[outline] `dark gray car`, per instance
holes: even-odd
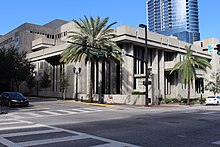
[[[0,96],[0,100],[2,105],[8,105],[9,107],[16,106],[28,106],[29,104],[29,103],[28,99],[21,94],[22,93],[16,92],[3,92]]]

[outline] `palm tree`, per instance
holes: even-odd
[[[116,42],[112,41],[111,39],[115,37],[114,30],[110,28],[117,22],[115,22],[108,25],[107,25],[109,18],[107,17],[101,20],[99,16],[95,19],[92,16],[88,19],[85,15],[84,19],[80,19],[80,21],[78,21],[74,19],[73,22],[74,22],[76,26],[76,30],[68,32],[71,34],[67,37],[71,39],[71,43],[62,53],[60,62],[68,63],[73,62],[79,62],[81,61],[83,57],[85,57],[85,61],[91,63],[91,71],[89,72],[93,72],[94,63],[101,59],[105,59],[105,60],[109,58],[109,53],[106,49],[112,49],[120,51],[122,50],[117,46]],[[92,74],[91,75],[90,73],[90,77],[89,81],[90,85],[89,92],[89,100],[92,101],[92,95],[93,87]],[[118,54],[113,54],[115,53],[111,54],[111,58],[121,61],[121,56]]]
[[[188,86],[187,100],[187,104],[190,104],[190,82],[195,79],[196,75],[196,69],[201,69],[206,72],[206,70],[207,66],[210,70],[212,68],[211,64],[204,58],[200,57],[195,57],[192,55],[193,51],[191,49],[191,45],[189,46],[185,46],[186,50],[186,59],[177,63],[176,64],[173,68],[170,73],[171,75],[174,71],[178,71],[178,73],[181,77],[182,81],[182,83],[186,82]]]

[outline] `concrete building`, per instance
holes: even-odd
[[[0,47],[6,47],[13,44],[20,50],[24,50],[28,52],[28,57],[32,63],[36,65],[36,74],[42,76],[45,70],[49,74],[52,81],[52,86],[46,89],[39,87],[38,96],[58,97],[62,97],[60,82],[61,73],[64,71],[67,77],[69,85],[65,93],[65,98],[73,98],[77,95],[78,98],[82,97],[86,100],[89,90],[90,64],[85,64],[85,61],[63,65],[59,61],[61,52],[69,45],[67,42],[68,31],[76,29],[74,23],[60,20],[55,20],[42,26],[26,23],[6,34],[0,37]],[[149,82],[149,98],[151,99],[151,103],[155,104],[158,103],[158,97],[167,98],[182,98],[187,96],[187,85],[181,81],[177,73],[170,75],[170,72],[174,65],[179,61],[184,60],[186,51],[185,46],[190,44],[176,39],[175,37],[169,37],[148,31],[148,66],[150,71]],[[123,55],[124,62],[121,64],[113,62],[97,62],[94,67],[94,72],[92,72],[94,89],[93,89],[95,100],[101,95],[104,95],[106,101],[109,94],[113,95],[115,103],[120,103],[136,105],[143,105],[145,100],[145,95],[136,95],[133,93],[141,93],[145,92],[145,88],[143,82],[145,79],[145,63]],[[131,26],[126,25],[115,28],[115,32],[117,36],[114,40],[126,53],[145,60],[145,33],[143,29],[131,27]],[[193,55],[206,58],[217,68],[219,67],[215,66],[217,59],[219,63],[219,58],[214,59],[211,55],[201,49],[206,48],[205,41],[201,48],[202,40],[196,45],[192,45]],[[200,87],[205,85],[200,80],[204,81],[205,73],[202,71],[198,70],[196,80],[192,82],[191,91],[191,97],[200,97]],[[27,87],[23,86],[21,88],[23,93],[28,93]],[[80,66],[81,72],[77,74],[73,72],[73,66],[77,71]],[[36,87],[33,91],[32,95],[36,95]]]

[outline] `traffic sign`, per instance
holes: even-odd
[[[213,53],[214,51],[214,45],[212,44],[208,44],[208,53]]]

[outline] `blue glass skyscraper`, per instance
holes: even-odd
[[[151,31],[155,32],[169,36],[171,35],[175,36],[180,40],[190,43],[200,40],[199,26],[198,11],[198,0],[147,0],[147,9],[148,27],[149,31]]]

